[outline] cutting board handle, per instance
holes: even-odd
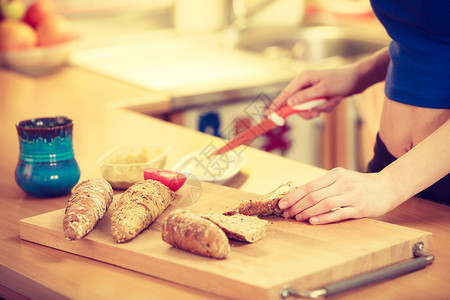
[[[327,285],[320,289],[307,291],[294,289],[288,286],[284,288],[280,291],[280,295],[283,299],[289,296],[297,296],[307,298],[329,297],[349,290],[373,283],[407,274],[414,271],[422,269],[431,264],[434,260],[434,255],[423,251],[423,242],[419,242],[413,245],[413,249],[414,259],[410,260],[406,262],[400,263],[377,270],[335,283]]]

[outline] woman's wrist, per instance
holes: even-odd
[[[398,184],[398,176],[392,172],[389,168],[386,168],[379,172],[378,173],[378,179],[382,182],[382,186],[386,187],[386,197],[389,197],[390,204],[391,206],[389,210],[393,209],[413,196],[414,195],[410,195],[410,190],[406,185],[402,184]]]

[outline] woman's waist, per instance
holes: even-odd
[[[401,103],[387,99],[384,103],[380,126],[380,136],[390,153],[398,158],[420,142],[432,133],[450,118],[450,109],[438,109],[419,107]]]

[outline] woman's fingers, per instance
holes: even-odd
[[[335,181],[335,177],[332,172],[328,172],[323,176],[316,179],[297,188],[293,191],[289,193],[279,201],[279,209],[288,209],[297,203],[301,203],[304,201],[300,201],[306,196],[314,192],[321,190],[328,186],[332,185]],[[308,204],[299,204],[301,208],[308,206]],[[318,199],[321,196],[317,196]]]
[[[283,90],[281,94],[286,95],[284,96],[289,96],[300,90],[304,89],[313,85],[314,84],[312,80],[311,72],[306,71],[301,73],[290,82]]]
[[[334,185],[331,185],[321,189],[311,192],[306,195],[299,201],[284,211],[283,214],[284,217],[294,217],[299,221],[303,221],[309,219],[309,217],[320,214],[325,213],[344,205],[343,199],[339,197],[340,193]]]
[[[306,120],[309,120],[314,118],[319,117],[320,113],[320,111],[314,109],[314,110],[305,111],[297,113],[300,117]]]
[[[328,98],[328,96],[324,91],[322,87],[323,83],[319,83],[317,84],[312,86],[308,86],[300,90],[298,90],[293,93],[286,99],[286,103],[291,106],[295,106],[294,105],[303,103],[310,99],[324,98]]]
[[[295,218],[298,221],[305,221],[309,219],[311,222],[311,218],[339,210],[341,211],[337,214],[333,214],[333,216],[337,216],[350,210],[342,210],[345,208],[352,208],[353,215],[350,217],[356,217],[358,210],[354,206],[354,201],[346,195],[340,194],[336,196],[335,195],[331,196],[323,197],[323,199],[316,204],[309,207],[297,213],[294,209],[290,216]],[[331,194],[340,193],[335,189],[332,190],[334,191],[330,191]]]
[[[354,218],[355,210],[353,207],[349,206],[348,207],[344,207],[334,210],[309,218],[309,222],[314,225],[318,225],[332,223],[347,219]]]
[[[339,220],[347,218],[360,217],[360,208],[356,208],[360,193],[354,191],[355,186],[355,179],[348,179],[356,174],[353,172],[340,168],[336,168],[326,173],[325,175],[298,188],[294,191],[286,195],[279,203],[279,208],[284,209],[283,216],[287,218],[295,217],[296,221],[304,221],[309,219],[313,224],[323,224],[332,220]]]
[[[293,79],[282,91],[277,97],[269,106],[266,110],[265,113],[266,116],[275,111],[281,107],[287,104],[287,100],[296,92],[309,86],[312,84],[308,77],[307,72],[303,72]]]

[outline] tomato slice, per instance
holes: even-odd
[[[166,170],[155,168],[146,168],[144,171],[144,179],[146,180],[150,179],[155,180],[160,182],[166,186],[170,189],[175,192],[185,184],[187,177],[183,174],[178,172]]]

